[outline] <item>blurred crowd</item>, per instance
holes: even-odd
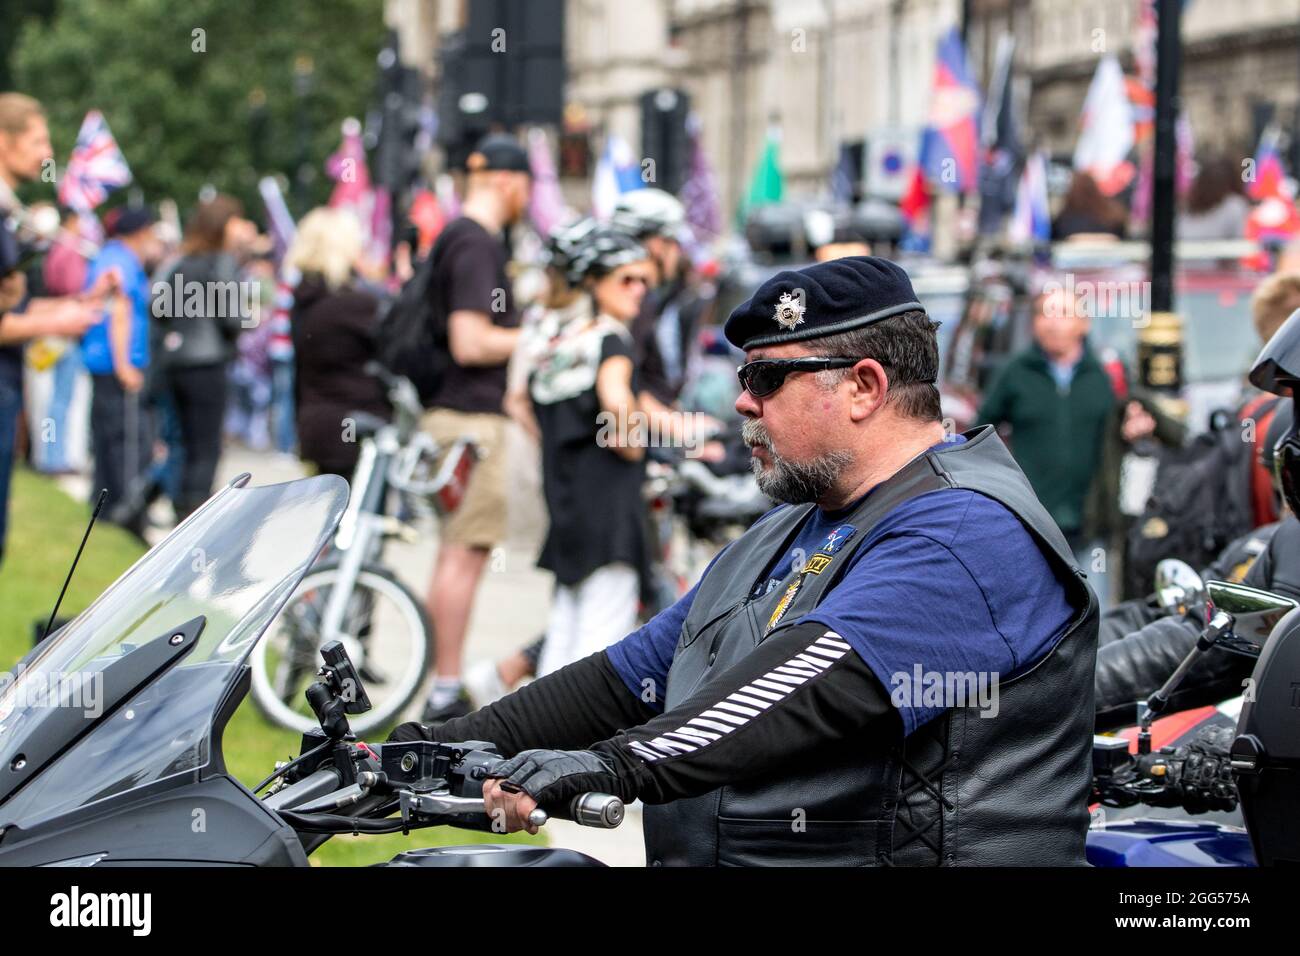
[[[527,221],[532,175],[527,149],[507,134],[490,135],[468,156],[458,213],[433,228],[406,221],[391,254],[377,256],[354,210],[328,205],[305,214],[284,250],[263,233],[236,199],[216,192],[201,196],[182,224],[173,206],[120,205],[101,217],[69,209],[18,204],[13,190],[38,178],[52,151],[40,104],[17,94],[0,95],[0,206],[16,228],[5,230],[0,259],[0,495],[5,497],[14,453],[45,473],[93,472],[92,494],[107,491],[103,516],[143,538],[163,499],[181,522],[211,495],[223,448],[232,440],[258,451],[298,456],[314,471],[351,477],[358,458],[357,416],[389,417],[389,394],[368,367],[385,353],[381,330],[402,289],[418,281],[443,361],[421,425],[441,448],[471,437],[481,453],[461,503],[439,523],[438,557],[426,600],[436,640],[435,673],[424,717],[436,721],[465,713],[523,680],[604,648],[636,628],[639,614],[656,609],[644,491],[646,447],[634,428],[722,467],[737,419],[735,366],[743,357],[722,340],[719,264],[692,243],[681,201],[652,186],[624,192],[604,221],[574,215],[543,234]],[[1093,351],[1088,306],[1068,289],[1043,287],[1030,296],[1031,342],[1005,359],[974,400],[970,424],[997,424],[1105,604],[1141,590],[1133,533],[1146,525],[1162,451],[1188,447],[1188,428],[1143,387],[1129,364]],[[478,585],[492,552],[508,536],[508,499],[517,485],[504,449],[510,419],[534,440],[549,525],[537,564],[554,575],[557,590],[543,635],[513,657],[464,670],[461,652]],[[1239,238],[1253,209],[1230,162],[1208,158],[1187,194],[1178,229],[1187,238]],[[1129,210],[1078,171],[1052,222],[1054,238],[1123,237]],[[1260,283],[1252,304],[1255,333],[1264,341],[1300,303],[1300,276],[1284,257],[1277,274]],[[1252,453],[1244,461],[1240,507],[1253,527],[1276,520],[1278,504],[1267,474]],[[871,253],[862,235],[837,227],[809,246],[816,259]],[[1263,437],[1269,422],[1257,395],[1245,393],[1231,415]],[[39,258],[28,257],[23,230],[46,240]]]
[[[546,237],[519,228],[528,210],[531,178],[526,151],[509,136],[489,137],[471,157],[459,214],[432,235],[408,228],[390,262],[377,262],[353,210],[323,206],[304,215],[281,258],[234,198],[216,192],[202,196],[181,225],[142,203],[117,206],[101,217],[47,205],[10,203],[42,245],[40,256],[22,262],[18,235],[5,271],[4,327],[9,433],[0,439],[45,474],[92,473],[92,499],[104,492],[102,517],[145,539],[152,521],[182,521],[211,495],[223,447],[233,440],[255,450],[299,455],[309,470],[351,477],[360,449],[357,418],[392,414],[385,389],[369,367],[380,355],[380,324],[406,280],[426,269],[432,317],[443,326],[448,369],[426,401],[425,429],[443,446],[469,436],[480,457],[462,504],[442,521],[429,605],[438,643],[431,711],[464,710],[460,653],[473,598],[488,555],[507,534],[507,496],[513,484],[504,452],[507,415],[536,440],[550,525],[539,563],[556,575],[557,589],[545,647],[520,655],[527,673],[552,670],[632,630],[647,587],[648,550],[642,496],[644,448],[625,434],[639,413],[671,443],[695,442],[720,424],[710,416],[681,416],[676,407],[698,358],[694,348],[712,298],[709,283],[692,269],[682,247],[684,212],[676,197],[649,188],[620,203],[613,222],[573,221]],[[0,173],[11,188],[36,179],[52,152],[40,104],[9,93],[0,99]],[[620,424],[607,440],[596,435],[601,411]]]

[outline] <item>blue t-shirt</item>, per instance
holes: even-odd
[[[118,240],[110,240],[90,264],[86,276],[86,288],[90,288],[101,274],[114,267],[119,269],[123,290],[130,304],[130,333],[128,355],[131,364],[139,370],[147,367],[149,359],[149,321],[151,294],[149,278],[139,260],[131,250]],[[109,335],[109,312],[105,310],[99,321],[84,333],[81,344],[82,359],[90,374],[107,375],[114,372]]]
[[[989,686],[979,690],[968,684],[970,706],[988,705],[997,681],[1021,672],[1047,655],[1074,616],[1064,586],[1027,528],[1004,505],[971,490],[945,489],[912,498],[885,515],[853,554],[840,582],[804,618],[781,620],[782,625],[809,621],[827,625],[856,650],[898,706],[907,735],[942,713],[949,705],[929,693],[937,678],[951,687],[952,675],[983,675]],[[611,662],[629,689],[640,697],[648,679],[662,688],[698,584],[675,604],[607,650]],[[809,556],[861,532],[842,522],[851,508],[836,512],[814,511],[784,556],[772,566],[756,593],[793,582]]]

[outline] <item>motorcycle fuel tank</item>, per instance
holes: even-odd
[[[1213,823],[1158,819],[1143,819],[1118,822],[1087,832],[1086,859],[1090,865],[1102,867],[1239,867],[1256,865],[1248,834],[1244,830]]]

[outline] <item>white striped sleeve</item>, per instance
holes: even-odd
[[[647,763],[698,751],[708,747],[761,716],[764,712],[819,675],[853,649],[838,633],[827,631],[803,647],[789,658],[710,705],[678,727],[648,741],[632,739],[629,746],[641,760]]]

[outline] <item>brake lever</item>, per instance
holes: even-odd
[[[401,789],[399,796],[401,814],[404,824],[408,823],[412,813],[431,816],[447,815],[454,816],[487,815],[483,797],[461,797],[443,793],[433,793],[423,794]],[[537,827],[545,826],[550,816],[540,808],[536,808],[528,815],[528,824]]]

